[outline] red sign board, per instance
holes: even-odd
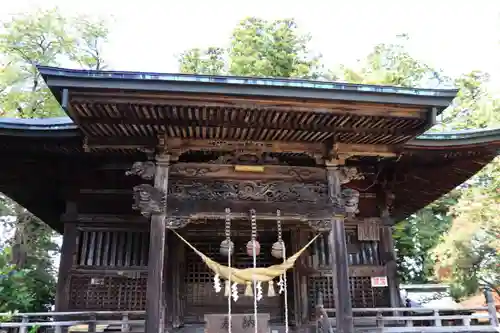
[[[371,286],[374,287],[387,287],[388,285],[388,281],[386,276],[381,276],[383,277],[371,277]]]

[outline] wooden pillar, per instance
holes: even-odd
[[[55,311],[64,312],[69,310],[70,284],[70,276],[76,251],[77,239],[77,231],[76,224],[77,216],[76,203],[72,202],[67,202],[66,207],[65,219],[64,229],[59,268],[55,302]]]
[[[337,210],[331,222],[331,229],[329,235],[330,254],[333,273],[335,305],[336,311],[336,333],[354,333],[351,296],[350,292],[347,249],[346,244],[344,220],[344,212],[337,214]],[[327,172],[329,195],[336,210],[341,208],[341,187],[338,167],[328,167]]]
[[[165,313],[166,309],[165,294],[165,275],[164,275],[167,238],[166,221],[166,206],[161,213],[153,213],[151,218],[150,227],[150,242],[147,289],[146,312],[146,333],[163,333],[165,326]],[[168,187],[169,155],[159,155],[156,159],[156,167],[155,172],[154,187],[162,191],[166,195]]]
[[[390,303],[391,307],[402,307],[401,298],[399,288],[399,282],[397,276],[397,270],[396,257],[393,238],[392,235],[392,228],[389,226],[382,226],[380,230],[380,247],[382,254],[383,262],[386,266],[387,275],[390,298]]]

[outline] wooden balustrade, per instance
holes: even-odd
[[[500,332],[498,328],[498,317],[488,312],[488,307],[479,307],[475,308],[441,308],[437,309],[425,308],[353,308],[354,326],[364,331],[391,332],[396,332],[400,333],[411,332]],[[319,324],[322,328],[326,326],[326,330],[320,329],[320,331],[328,332],[331,327],[335,327],[335,309],[329,308],[323,308],[319,305],[316,313],[321,316],[317,319]],[[328,316],[330,327],[324,320],[324,315]],[[480,311],[485,313],[476,313]]]
[[[0,317],[12,318],[10,322],[0,322],[0,330],[5,329],[18,329],[18,333],[26,333],[30,331],[30,328],[36,327],[45,332],[51,331],[55,333],[61,333],[71,327],[78,326],[84,326],[84,328],[80,327],[71,331],[95,333],[98,326],[120,326],[113,331],[130,332],[133,325],[141,327],[140,331],[143,331],[144,323],[145,311],[129,311],[125,312],[111,311],[98,311],[96,312],[57,312],[35,313],[0,313]]]
[[[498,318],[488,311],[488,307],[480,307],[476,308],[441,308],[437,309],[421,308],[354,308],[353,312],[356,331],[383,333],[428,332],[500,332],[498,325]],[[99,326],[105,326],[109,331],[109,326],[115,326],[112,331],[131,332],[143,332],[145,321],[145,311],[99,311],[95,312],[58,312],[36,313],[0,313],[0,317],[9,317],[11,322],[0,322],[0,330],[15,329],[20,333],[29,333],[30,328],[37,327],[44,332],[63,333],[71,326],[73,332],[97,332]],[[317,332],[333,333],[335,325],[335,309],[325,308],[321,305],[316,305]],[[481,311],[485,313],[474,313]],[[76,328],[74,326],[84,326]]]

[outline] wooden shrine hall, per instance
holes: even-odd
[[[217,332],[222,329],[210,327],[210,316],[233,314],[233,322],[242,314],[259,314],[259,321],[281,332],[303,328],[316,320],[314,309],[320,292],[325,306],[336,309],[337,332],[353,332],[353,308],[398,307],[400,303],[391,226],[434,201],[475,174],[499,153],[500,131],[491,130],[444,133],[426,133],[457,94],[456,90],[430,90],[298,80],[75,70],[39,67],[42,76],[68,117],[36,120],[0,119],[0,151],[4,157],[0,166],[0,191],[18,202],[63,235],[63,241],[56,299],[56,311],[146,310],[146,333],[179,330],[192,333],[206,325],[206,331]]]

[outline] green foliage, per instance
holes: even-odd
[[[191,73],[211,75],[217,75],[225,72],[225,58],[224,60],[225,53],[224,49],[215,47],[209,47],[207,50],[203,50],[196,48],[191,49],[182,53],[179,59],[180,71],[182,73]]]
[[[0,219],[3,224],[3,231],[13,231],[13,237],[3,241],[4,245],[0,250],[0,286],[4,287],[0,301],[5,307],[1,312],[17,310],[30,312],[45,311],[54,300],[55,286],[55,272],[52,261],[53,253],[59,250],[54,240],[55,233],[45,224],[25,209],[3,195],[0,198],[3,202],[5,209]],[[20,303],[19,298],[25,301]],[[11,271],[16,274],[10,275]]]
[[[429,253],[441,240],[443,235],[447,232],[451,225],[452,218],[448,215],[450,207],[456,203],[459,195],[459,191],[453,191],[442,198],[422,209],[410,217],[396,224],[394,227],[393,235],[398,256],[398,272],[403,282],[420,283],[425,283],[429,281],[429,277],[433,277],[434,263]]]
[[[489,75],[479,71],[474,71],[464,74],[455,80],[455,86],[460,89],[457,97],[454,101],[453,106],[444,112],[442,122],[441,128],[446,129],[454,129],[458,130],[467,129],[475,129],[493,127],[500,125],[500,101],[493,98],[485,86],[489,80]]]
[[[413,215],[409,218],[396,224],[393,233],[397,252],[400,277],[404,282],[423,283],[438,280],[451,283],[456,297],[477,293],[482,284],[487,284],[498,292],[500,268],[500,233],[497,215],[500,208],[499,190],[500,186],[500,166],[498,159],[483,170],[470,182],[468,187],[456,189]],[[439,71],[414,58],[407,52],[402,43],[378,44],[364,60],[359,62],[359,68],[353,69],[342,66],[337,70],[332,72],[332,76],[348,82],[416,87],[448,84],[452,82]],[[444,112],[440,125],[432,130],[471,129],[494,127],[500,125],[500,102],[493,99],[486,88],[488,74],[476,71],[460,76],[453,84],[459,88],[459,93],[452,106]]]
[[[462,190],[462,195],[457,204],[452,207],[451,212],[454,219],[451,229],[445,236],[443,240],[433,251],[434,259],[436,263],[436,273],[439,278],[452,284],[456,298],[476,293],[482,285],[487,285],[500,295],[500,222],[497,215],[500,210],[500,158],[497,158],[468,183],[466,188]]]
[[[2,249],[0,253],[0,312],[8,312],[14,309],[23,311],[30,308],[35,299],[32,291],[25,282],[26,278],[27,270],[17,271],[14,266],[9,264],[10,249]]]
[[[17,15],[0,25],[0,115],[21,118],[40,118],[58,116],[64,114],[46,86],[37,70],[36,65],[58,66],[71,62],[88,69],[102,69],[105,65],[101,55],[101,45],[107,39],[108,29],[102,20],[94,20],[85,16],[71,17],[63,16],[56,10],[46,10]],[[54,242],[55,233],[46,225],[31,213],[0,193],[0,220],[4,225],[4,231],[10,228],[13,232],[13,237],[6,239],[0,251],[0,312],[14,311],[31,312],[45,311],[54,300],[55,286],[55,273],[52,261],[52,252],[59,250]]]
[[[73,61],[84,67],[97,69],[102,68],[104,64],[101,56],[100,45],[106,38],[108,31],[102,21],[93,21],[85,17],[79,17],[69,18],[62,15],[55,10],[38,11],[14,16],[10,21],[2,22],[0,30],[0,52],[2,56],[0,62],[0,109],[3,116],[26,118],[39,118],[63,115],[63,112],[44,83],[35,66],[38,65],[57,66],[64,62]]]
[[[274,77],[317,78],[321,76],[319,57],[311,55],[308,51],[308,46],[311,36],[307,34],[300,34],[296,22],[292,19],[269,21],[257,18],[246,18],[239,23],[233,31],[230,43],[230,47],[226,50],[219,47],[211,47],[205,50],[194,48],[182,53],[179,59],[180,72],[185,73],[208,74],[225,74],[241,76]]]
[[[332,76],[347,82],[365,84],[377,84],[410,87],[426,87],[444,83],[450,81],[439,70],[435,69],[410,55],[406,50],[403,42],[408,39],[408,35],[400,35],[395,43],[391,43],[387,44],[383,43],[376,45],[372,51],[364,60],[358,62],[358,68],[355,69],[342,66],[331,72]]]

